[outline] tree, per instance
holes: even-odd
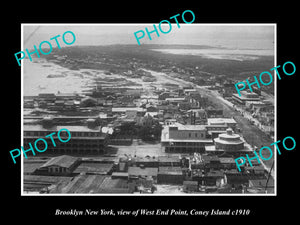
[[[162,127],[161,125],[157,123],[158,124],[153,125],[152,127],[140,126],[138,130],[138,134],[140,138],[144,141],[155,141],[160,140]]]

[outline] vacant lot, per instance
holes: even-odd
[[[122,156],[127,155],[143,157],[148,156],[152,157],[153,156],[157,157],[158,156],[162,156],[167,155],[163,150],[160,143],[156,144],[139,144],[135,141],[133,141],[133,144],[129,146],[113,146],[116,150],[115,154],[119,156]]]

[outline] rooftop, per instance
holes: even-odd
[[[117,177],[121,177],[128,178],[128,172],[113,172],[111,176],[112,178]]]
[[[157,176],[158,170],[158,168],[152,168],[148,167],[146,168],[134,167],[130,167],[129,166],[128,171],[129,176]]]
[[[183,98],[177,97],[173,97],[175,98],[167,98],[164,100],[169,101],[184,101],[185,100],[184,96]]]
[[[72,177],[56,176],[51,176],[29,175],[24,175],[23,179],[24,185],[24,190],[34,187],[34,186],[38,188],[39,189],[44,186],[47,186],[52,184],[56,184],[63,181],[68,182],[72,179]]]
[[[180,162],[180,158],[177,156],[158,156],[158,161],[161,162]]]
[[[250,179],[249,181],[249,185],[250,184],[252,185],[250,186],[257,187],[265,188],[267,183],[267,179]],[[268,185],[268,187],[274,187],[274,182],[270,182],[269,180]]]
[[[113,107],[112,110],[112,112],[123,112],[130,111],[145,112],[146,110],[147,109],[137,107]]]
[[[235,158],[227,157],[219,157],[220,163],[225,164],[231,163],[235,164],[236,163],[234,159]]]
[[[185,139],[178,139],[170,138],[170,127],[171,129],[173,128],[177,129],[180,131],[199,131],[206,130],[206,129],[205,125],[184,125],[177,123],[174,124],[176,125],[164,126],[164,127],[161,133],[161,142],[190,142],[195,143],[193,142],[204,143],[213,143],[212,139],[203,138]]]
[[[239,94],[232,94],[233,96],[244,101],[249,101],[247,100],[254,101],[258,101],[261,99],[258,97],[254,97],[254,94],[253,97],[248,97],[241,95],[240,97]]]
[[[35,170],[39,168],[44,164],[45,164],[46,161],[44,160],[24,160],[23,169],[24,174],[30,174],[34,172],[35,172]]]
[[[69,125],[59,126],[55,126],[55,125],[51,127],[47,128],[39,124],[37,125],[28,124],[24,124],[23,126],[23,130],[26,131],[58,131],[62,129],[67,129],[71,132],[100,132],[100,126],[96,126],[95,129],[92,129],[86,126],[75,125],[73,126]]]
[[[244,143],[245,142],[241,139],[240,135],[236,134],[234,134],[233,130],[231,128],[227,128],[229,129],[226,129],[226,133],[219,134],[219,137],[214,139],[215,142],[223,144],[228,144],[235,145]]]
[[[236,145],[244,143],[244,141],[240,140],[232,140],[230,139],[226,140],[218,138],[215,138],[214,141],[221,144],[225,144]],[[237,137],[238,139],[238,136],[234,136]],[[224,134],[219,134],[222,135]],[[226,135],[225,133],[224,135]]]
[[[182,171],[181,167],[159,167],[159,169],[158,174],[162,174],[175,175],[182,175]]]
[[[223,171],[209,171],[208,174],[207,172],[205,176],[210,177],[223,177],[224,175]]]
[[[113,179],[110,177],[105,177],[105,178],[101,184],[99,188],[99,192],[104,193],[124,193],[129,192],[128,184],[127,180],[121,179]]]
[[[99,187],[102,183],[106,177],[102,175],[80,175],[75,177],[69,182],[56,187],[56,189],[52,190],[51,193],[98,193],[99,191]]]
[[[237,122],[232,118],[209,118],[207,119],[208,125],[212,125],[225,124],[229,123],[230,124],[236,124]]]
[[[204,162],[219,161],[220,161],[218,156],[214,155],[202,155],[202,158]]]
[[[148,157],[134,157],[133,159],[132,157],[132,161],[141,163],[146,162],[157,162],[158,160],[158,158]]]
[[[88,173],[101,174],[105,174],[109,173],[112,169],[113,168],[113,164],[106,163],[92,162],[83,162],[72,172],[77,173],[81,173],[83,172]]]
[[[250,145],[247,145],[245,144],[243,149],[235,150],[228,150],[227,148],[226,152],[248,152],[246,153],[252,152],[252,149]],[[209,145],[205,146],[205,151],[208,152],[223,152],[226,150],[219,148],[220,149],[216,149],[215,145]]]
[[[206,126],[204,125],[184,125],[180,123],[176,122],[174,124],[167,126],[171,128],[174,127],[179,129],[177,130],[188,130],[186,131],[190,130],[191,131],[206,130]]]
[[[72,166],[75,162],[79,160],[79,158],[66,155],[61,155],[63,156],[54,157],[52,158],[41,166],[41,167],[56,166],[68,168]]]

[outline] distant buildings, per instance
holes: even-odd
[[[40,121],[31,122],[36,119],[29,114],[29,121],[24,123],[24,148],[28,150],[28,143],[33,143],[36,139],[65,128],[71,132],[71,140],[66,143],[61,143],[53,136],[56,147],[51,144],[50,138],[46,138],[48,144],[48,148],[44,155],[53,157],[46,160],[42,158],[26,160],[24,164],[24,185],[26,190],[35,190],[48,193],[109,193],[113,194],[122,193],[154,193],[156,185],[176,185],[185,192],[191,192],[195,193],[204,192],[211,193],[230,192],[239,193],[248,189],[264,191],[264,185],[269,187],[265,190],[272,191],[272,181],[269,186],[266,181],[266,171],[260,164],[249,168],[245,163],[241,173],[237,171],[234,159],[236,155],[252,152],[251,148],[239,134],[235,133],[237,129],[237,123],[234,118],[226,118],[223,114],[223,109],[217,107],[206,98],[200,95],[198,90],[192,86],[182,87],[171,82],[158,86],[148,83],[149,87],[147,91],[140,88],[123,87],[112,82],[99,79],[96,88],[90,93],[81,94],[63,93],[48,93],[25,97],[23,107],[31,109],[44,108],[36,112],[49,110],[53,113],[62,113],[53,119],[45,118]],[[274,123],[274,110],[272,104],[262,101],[260,95],[254,92],[241,91],[242,97],[232,93],[232,99],[239,104],[265,126]],[[150,139],[157,145],[160,137],[162,155],[149,155],[142,157],[135,155],[142,141],[151,140],[141,138],[141,134],[147,137],[154,136],[154,130],[160,132],[155,132],[156,138]],[[201,80],[201,86],[205,83],[213,85],[212,89],[222,90],[223,96],[229,97],[234,90],[233,83],[220,80],[216,85],[217,77],[210,74],[206,80]],[[156,80],[149,72],[137,69],[139,63],[130,64],[132,70],[122,73],[131,78],[140,78],[145,82],[152,82]],[[130,154],[118,155],[113,151],[120,146],[111,146],[112,152],[106,151],[108,144],[115,145],[123,145],[126,152],[127,148],[135,148],[135,152]],[[93,158],[88,156],[100,155],[104,153],[111,153],[101,157]],[[166,67],[165,72],[179,69],[175,66],[172,70]],[[198,77],[193,74],[193,81],[200,81]],[[115,71],[109,70],[105,75],[110,75]],[[175,76],[181,78],[180,73]],[[117,82],[119,78],[112,78]]]
[[[260,101],[260,99],[259,95],[253,92],[247,91],[241,91],[241,96],[238,96],[240,95],[236,93],[232,95],[233,99],[242,104],[244,104],[248,101]]]
[[[66,111],[70,110],[73,111],[78,109],[80,105],[80,99],[82,98],[79,94],[73,93],[56,93],[58,94],[50,93],[42,93],[37,96],[24,97],[24,102],[26,102],[26,104],[24,104],[24,107],[34,108],[35,104],[40,108],[47,108],[48,110],[59,111]]]
[[[111,110],[112,113],[120,113],[118,114],[129,112],[146,112],[146,109],[138,107],[113,107]]]

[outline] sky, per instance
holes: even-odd
[[[183,44],[202,45],[219,46],[237,48],[266,49],[270,49],[274,48],[274,24],[187,24],[181,24],[179,29],[176,23],[172,23],[172,30],[166,34],[160,33],[159,38],[155,33],[151,33],[152,41],[146,36],[140,40],[141,44]],[[50,38],[62,34],[67,31],[72,31],[76,37],[76,41],[72,45],[100,45],[123,44],[138,44],[133,33],[146,28],[153,31],[153,24],[65,24],[23,24],[23,38],[25,42],[23,48],[32,49],[34,44],[38,47],[42,41],[48,41],[56,45],[54,40],[50,40]],[[168,30],[169,25],[164,25],[162,30]],[[63,43],[60,36],[59,43]]]

